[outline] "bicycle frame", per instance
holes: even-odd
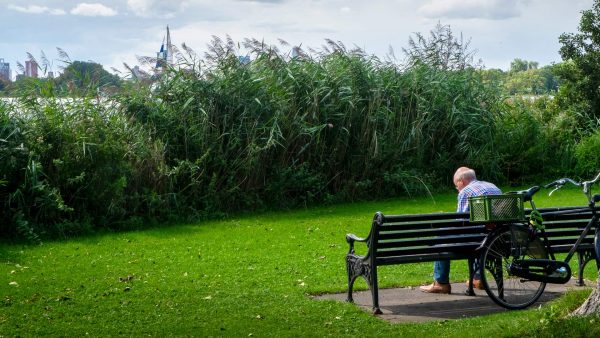
[[[583,211],[591,210],[592,216],[590,220],[568,253],[564,260],[560,261],[566,263],[563,267],[566,271],[561,271],[570,277],[571,273],[568,264],[571,260],[592,227],[595,227],[594,247],[597,247],[598,236],[600,232],[599,225],[600,216],[598,215],[595,203],[597,198],[591,195],[591,181],[583,182],[584,192],[588,198],[589,203],[588,207],[584,207],[561,211],[546,213],[546,215],[555,215],[575,213]],[[541,233],[543,240],[543,242],[552,261],[558,261],[555,256],[544,229],[535,231]],[[563,283],[561,279],[546,278],[548,279],[540,278],[543,281],[549,283]],[[597,266],[600,267],[600,257],[598,257],[600,253],[596,253],[597,257],[596,257]],[[534,203],[531,199],[530,202],[533,210],[537,210]],[[597,181],[600,177],[599,173],[593,181]],[[543,261],[539,261],[539,265],[543,265]],[[568,282],[568,277],[563,280]]]
[[[582,245],[588,245],[588,236],[591,229],[595,226],[595,234],[593,247],[596,258],[596,265],[600,268],[600,210],[596,205],[600,200],[600,195],[591,195],[591,186],[600,180],[600,172],[592,181],[578,182],[568,178],[559,179],[545,186],[545,188],[555,188],[552,193],[567,183],[571,183],[582,188],[588,199],[588,206],[560,208],[549,210],[541,214],[537,210],[532,196],[540,189],[538,185],[522,191],[510,192],[523,195],[524,201],[530,202],[532,209],[529,219],[523,222],[511,222],[499,223],[485,238],[477,250],[481,250],[480,268],[483,285],[489,297],[497,304],[509,309],[521,309],[531,305],[541,296],[547,283],[558,284],[567,283],[571,278],[571,270],[569,263],[576,252],[581,252]],[[574,214],[573,218],[579,220],[575,229],[582,231],[572,235],[578,236],[571,248],[564,248],[561,241],[562,231],[557,227],[557,232],[544,230],[543,216]],[[557,260],[554,252],[564,252],[562,248],[569,249],[564,260]],[[552,247],[549,237],[558,237],[561,248]],[[582,264],[582,257],[578,256],[580,260],[580,272],[587,261]],[[560,224],[561,216],[555,220]]]

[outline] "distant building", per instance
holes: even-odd
[[[291,54],[292,58],[296,58],[300,56],[300,48],[296,46],[295,45],[292,49],[292,53]]]
[[[54,72],[52,71],[48,71],[47,76],[47,78],[51,79],[54,78]]]
[[[25,75],[26,77],[30,77],[37,78],[38,76],[38,66],[36,62],[32,60],[27,60],[29,61],[25,61]]]
[[[166,69],[169,65],[173,65],[173,49],[171,41],[170,32],[167,24],[166,33],[166,45],[165,42],[165,38],[164,38],[159,52],[157,52],[156,63],[155,69],[160,71]]]
[[[131,70],[131,76],[137,79],[142,80],[149,78],[148,74],[141,69],[138,65],[135,65]]]
[[[3,58],[0,58],[0,78],[1,78],[7,81],[11,81],[11,75],[10,64],[6,62],[5,62]]]
[[[239,61],[241,65],[246,65],[250,63],[251,61],[250,56],[248,55],[244,56],[238,56],[238,61]]]

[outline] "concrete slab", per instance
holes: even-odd
[[[465,296],[466,287],[464,283],[452,283],[452,295],[422,293],[417,287],[379,289],[379,295],[380,307],[383,313],[377,317],[394,323],[409,322],[423,322],[441,320],[459,319],[480,316],[509,311],[497,305],[489,298],[484,290],[475,290],[476,296]],[[565,285],[547,284],[545,291],[536,304],[530,307],[535,307],[559,296],[571,288],[582,288],[575,286],[574,279]],[[353,293],[354,303],[366,311],[372,314],[372,304],[371,293],[367,290]],[[347,296],[345,292],[338,294],[327,294],[314,297],[321,300],[329,299],[345,301]],[[587,286],[595,284],[587,281]]]

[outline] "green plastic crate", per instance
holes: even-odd
[[[473,197],[469,197],[470,215],[470,220],[473,222],[496,222],[519,221],[525,221],[523,195],[519,194],[509,194],[507,195],[489,195]]]

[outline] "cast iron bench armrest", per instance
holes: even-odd
[[[349,246],[349,252],[347,253],[351,254],[354,253],[354,242],[367,242],[369,238],[369,236],[365,238],[363,238],[359,237],[354,234],[350,233],[351,234],[346,234],[346,241],[348,242]]]

